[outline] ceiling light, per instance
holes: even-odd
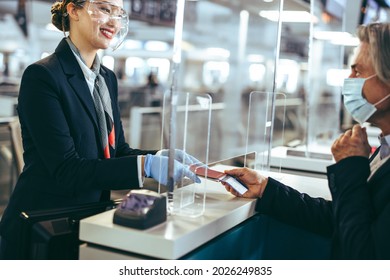
[[[170,47],[168,43],[160,41],[146,41],[144,45],[145,50],[152,51],[165,51],[169,50]]]
[[[136,49],[142,49],[142,42],[137,40],[127,39],[126,39],[123,44],[124,48],[129,49],[135,50]]]
[[[328,31],[315,31],[314,34],[314,38],[318,40],[330,40],[338,38],[352,37],[352,35],[350,33],[346,32]]]
[[[360,42],[358,38],[351,35],[350,33],[346,32],[326,31],[316,31],[314,34],[314,38],[318,40],[330,41],[333,44],[338,45],[351,46],[355,46],[359,45]]]
[[[316,17],[305,11],[282,11],[281,17],[281,21],[284,22],[290,22],[303,23],[316,22],[318,21]],[[279,21],[279,11],[266,11],[264,10],[259,12],[259,15],[267,19],[275,22]]]
[[[359,39],[355,37],[350,37],[352,38],[342,38],[331,40],[330,42],[335,45],[352,46],[358,46],[360,44],[360,40]]]
[[[265,61],[263,60],[265,60],[263,55],[253,54],[249,54],[247,57],[248,62],[255,63],[261,63]]]
[[[228,50],[221,48],[208,48],[207,47],[206,52],[209,56],[214,56],[218,57],[229,58],[230,56],[230,52]]]

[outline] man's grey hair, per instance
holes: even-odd
[[[357,35],[360,41],[368,44],[369,48],[369,54],[371,58],[373,65],[379,79],[385,83],[390,85],[390,23],[372,23],[367,25],[363,25],[358,28]]]

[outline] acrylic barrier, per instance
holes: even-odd
[[[281,93],[279,93],[254,91],[250,94],[248,107],[246,143],[246,150],[245,155],[255,151],[256,157],[253,162],[244,164],[257,170],[269,171],[270,167],[270,152],[275,141],[284,143],[284,133],[286,109],[286,95]]]
[[[210,166],[209,157],[211,128],[212,118],[212,98],[207,94],[197,94],[182,92],[175,92],[170,95],[166,93],[163,104],[161,138],[161,149],[169,149],[169,156],[176,159],[186,166],[192,163],[178,156],[178,150],[183,151],[199,160],[201,165]],[[284,141],[284,130],[286,99],[285,94],[275,94],[271,92],[261,92],[255,91],[250,94],[246,118],[246,137],[242,140],[245,144],[245,152],[240,166],[249,167],[258,170],[269,171],[270,158],[270,151],[272,147],[273,135],[279,141]],[[206,195],[205,191],[212,180],[224,180],[220,178],[212,178],[212,174],[206,170],[202,176],[207,178],[199,183],[194,183],[186,177],[174,184],[168,180],[167,186],[159,185],[159,193],[166,193],[168,198],[168,214],[179,215],[195,217],[202,215],[205,208]],[[173,174],[168,171],[169,177]]]
[[[174,158],[183,164],[188,166],[195,163],[185,158],[178,157],[178,150],[182,151],[193,157],[202,164],[208,166],[212,103],[212,98],[207,94],[194,94],[183,92],[175,92],[171,95],[165,95],[163,105],[162,122],[161,149],[170,149],[169,156]],[[159,193],[167,193],[168,199],[168,213],[174,215],[178,215],[194,217],[204,214],[206,196],[207,180],[192,184],[191,180],[184,178],[183,180],[172,185],[172,181],[168,182],[167,186],[159,186]],[[168,145],[164,146],[164,138]],[[168,171],[169,176],[173,175]]]

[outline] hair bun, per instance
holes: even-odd
[[[57,2],[54,3],[51,8],[51,14],[55,15],[62,16],[62,2],[57,1]]]
[[[61,31],[68,31],[69,24],[65,21],[64,23],[65,16],[66,18],[68,14],[65,12],[64,14],[64,8],[63,4],[65,4],[61,1],[57,1],[52,5],[51,10],[52,17],[51,18],[52,23],[55,27]]]

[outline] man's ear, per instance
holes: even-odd
[[[78,21],[79,19],[79,14],[78,16],[79,7],[78,9],[74,3],[69,3],[66,8],[67,12],[70,18],[71,17],[73,20]]]

